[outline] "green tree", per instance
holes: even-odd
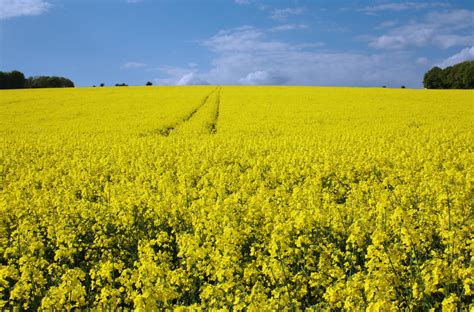
[[[0,72],[0,89],[17,89],[24,88],[25,86],[25,82],[26,82],[24,74],[19,71],[15,70],[11,72]]]
[[[462,80],[462,84],[464,89],[474,89],[474,61],[470,61],[472,62],[466,62],[466,63],[463,67],[460,72],[460,79]]]
[[[15,89],[24,88],[25,84],[25,77],[23,73],[15,70],[16,71],[12,71],[10,74],[11,87]]]
[[[424,75],[424,78],[423,83],[425,88],[430,89],[439,89],[443,88],[444,83],[443,82],[443,71],[440,67],[435,67],[431,69]]]
[[[452,66],[447,67],[444,69],[437,67],[430,69],[424,76],[423,85],[424,83],[425,88],[432,89],[474,89],[474,60],[462,62]]]
[[[8,73],[2,72],[0,70],[0,89],[9,89],[10,87],[10,79]]]

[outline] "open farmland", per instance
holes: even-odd
[[[155,87],[22,90],[0,91],[1,182],[0,223],[0,309],[99,309],[121,307],[128,309],[159,310],[178,308],[252,310],[385,310],[472,309],[474,285],[474,195],[473,128],[474,120],[473,91],[453,91],[295,87]]]

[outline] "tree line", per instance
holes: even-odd
[[[474,89],[474,60],[470,60],[451,66],[442,69],[438,67],[434,67],[427,72],[424,76],[423,84],[425,88],[430,89]]]
[[[63,88],[74,87],[74,83],[70,79],[62,77],[52,76],[37,76],[26,78],[22,72],[14,70],[16,71],[4,72],[0,71],[0,89],[11,89],[34,88]]]

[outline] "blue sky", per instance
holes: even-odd
[[[133,85],[143,85],[148,81],[158,84],[177,85],[202,84],[272,85],[399,86],[420,87],[424,72],[435,65],[443,67],[468,59],[474,59],[474,1],[308,1],[300,0],[278,1],[253,0],[18,0],[0,0],[0,71],[20,70],[27,75],[58,75],[70,78],[79,86],[110,85],[123,82]]]

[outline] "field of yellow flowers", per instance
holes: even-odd
[[[403,310],[417,311],[434,310],[453,311],[474,309],[474,132],[474,91],[456,91],[294,87],[227,87],[206,86],[57,89],[0,91],[0,275],[0,309],[11,310],[115,310],[229,310],[238,311],[323,310],[372,311]]]

